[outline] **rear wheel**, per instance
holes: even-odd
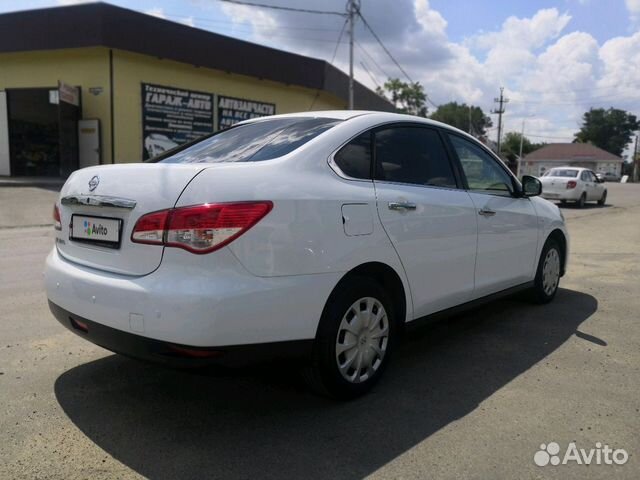
[[[607,191],[605,190],[600,200],[598,200],[598,205],[600,206],[604,206],[606,203],[607,195]]]
[[[534,302],[542,304],[549,303],[555,297],[558,287],[561,273],[562,257],[561,251],[558,242],[551,238],[547,240],[540,257],[532,292]]]
[[[586,193],[582,193],[581,197],[580,198],[577,202],[577,206],[580,208],[582,208],[585,206],[586,202]]]
[[[341,282],[329,299],[322,315],[315,342],[312,365],[305,370],[305,377],[310,386],[316,391],[336,398],[345,399],[354,398],[369,391],[380,377],[389,360],[390,353],[395,342],[396,329],[393,305],[385,292],[378,283],[368,278],[354,276]]]

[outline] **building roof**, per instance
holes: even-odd
[[[560,161],[600,161],[623,162],[622,158],[615,155],[591,144],[585,143],[555,143],[548,144],[532,152],[524,157],[528,161],[551,161],[555,160]]]
[[[109,48],[118,49],[248,76],[325,91],[347,102],[349,78],[346,74],[325,61],[279,50],[210,32],[105,3],[83,4],[0,14],[0,53],[102,46]],[[355,82],[354,101],[356,108],[386,111],[394,111],[393,105],[360,83]]]

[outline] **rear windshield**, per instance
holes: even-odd
[[[543,176],[562,177],[577,177],[578,175],[578,170],[572,169],[563,169],[555,168],[550,170]]]
[[[156,160],[161,163],[212,163],[227,162],[260,161],[272,159],[288,154],[322,133],[337,125],[341,120],[330,118],[317,118],[297,117],[264,120],[230,128],[217,133],[195,143],[163,156]]]

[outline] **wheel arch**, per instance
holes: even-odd
[[[384,290],[389,294],[393,303],[395,316],[399,327],[403,325],[407,319],[407,310],[408,294],[400,276],[393,267],[381,262],[367,262],[351,269],[344,275],[336,285],[329,296],[327,301],[327,305],[334,294],[340,287],[343,283],[348,281],[354,277],[366,277],[374,280],[381,285]]]
[[[565,274],[566,269],[567,253],[567,240],[565,234],[560,229],[556,228],[549,234],[545,243],[550,239],[555,240],[559,245],[562,259],[561,266],[561,277]]]

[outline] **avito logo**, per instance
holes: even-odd
[[[85,233],[89,236],[93,235],[104,236],[108,235],[108,231],[107,227],[106,227],[101,224],[97,224],[84,220],[84,229]]]
[[[541,467],[549,465],[565,465],[574,462],[579,465],[589,465],[593,464],[600,465],[622,465],[627,462],[629,456],[626,450],[622,449],[612,449],[607,443],[603,446],[601,442],[596,442],[595,447],[590,449],[578,448],[574,442],[570,442],[565,450],[564,455],[560,455],[560,445],[554,441],[549,443],[540,445],[540,450],[535,453],[534,458],[534,463]]]

